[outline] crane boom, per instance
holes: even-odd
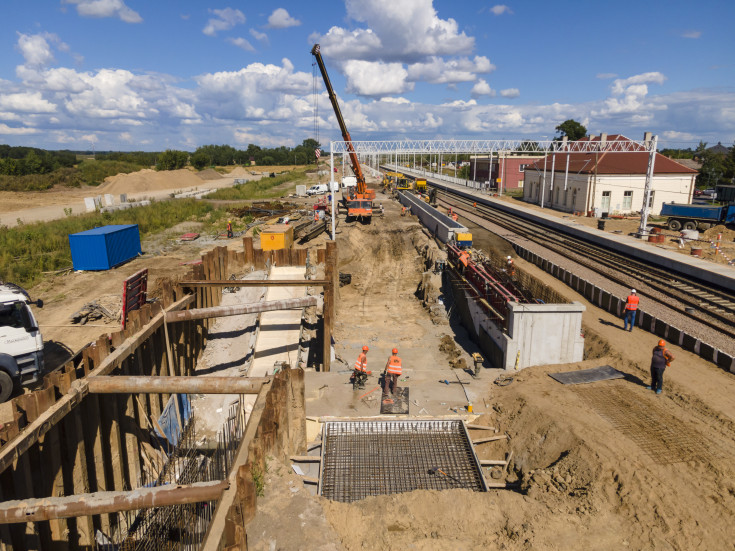
[[[328,93],[329,98],[339,125],[343,139],[346,142],[352,168],[357,180],[357,193],[362,195],[367,193],[367,189],[365,179],[363,175],[357,155],[352,144],[351,136],[348,131],[339,106],[336,95],[333,89],[325,66],[320,51],[320,44],[315,44],[311,51],[315,58],[319,68]]]

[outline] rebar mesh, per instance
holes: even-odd
[[[658,463],[669,464],[691,461],[706,461],[717,454],[714,444],[698,433],[687,424],[678,419],[662,405],[653,400],[642,401],[627,389],[620,388],[613,384],[600,385],[580,385],[574,388],[592,407],[598,414],[629,438],[650,457]]]
[[[110,535],[98,533],[95,550],[146,551],[171,550],[190,551],[197,549],[202,542],[214,513],[215,501],[171,506],[118,513],[118,528],[115,533]],[[212,448],[203,447],[202,443],[197,441],[195,419],[193,415],[184,429],[178,444],[168,456],[165,464],[154,481],[145,486],[156,486],[175,483],[184,484],[222,480],[227,477],[245,430],[245,420],[244,401],[238,400],[231,405],[226,421],[218,433],[216,446]]]
[[[319,490],[321,495],[335,501],[352,502],[369,496],[407,492],[419,489],[437,490],[463,488],[486,492],[485,482],[463,421],[424,421],[377,421],[329,422],[324,425],[322,468]]]

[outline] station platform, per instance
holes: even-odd
[[[546,226],[570,235],[582,238],[590,242],[610,248],[630,256],[683,274],[707,283],[727,289],[735,289],[735,267],[708,262],[702,259],[659,248],[652,244],[630,236],[613,234],[585,226],[576,222],[527,208],[520,204],[512,204],[489,196],[479,190],[425,176],[421,172],[403,169],[405,173],[426,178],[428,185],[456,193],[471,200]]]

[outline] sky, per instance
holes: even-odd
[[[177,149],[192,151],[204,144],[227,144],[243,150],[251,143],[266,147],[299,145],[306,138],[317,138],[324,145],[342,138],[310,49],[318,42],[353,140],[438,139],[552,139],[556,126],[569,118],[583,123],[591,134],[621,134],[639,140],[647,130],[659,136],[659,147],[696,147],[699,141],[731,145],[735,139],[735,1],[707,0],[696,3],[672,0],[598,2],[517,0],[500,3],[471,0],[347,0],[258,2],[233,0],[2,0],[0,43],[0,143],[52,149],[146,151]],[[319,130],[315,134],[315,105]]]

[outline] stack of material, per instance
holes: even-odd
[[[94,321],[103,319],[108,322],[119,322],[121,314],[121,301],[119,297],[109,296],[98,299],[87,303],[79,310],[70,316],[71,323],[85,325],[88,321]]]

